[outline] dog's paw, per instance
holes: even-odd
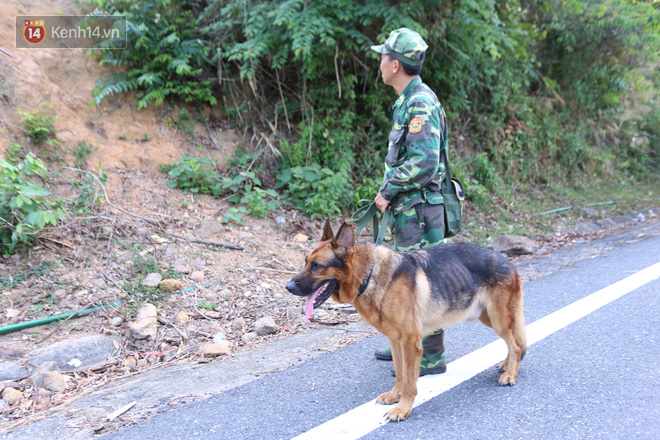
[[[507,367],[507,360],[505,360],[496,366],[498,372],[503,373],[506,371]]]
[[[378,403],[383,404],[389,405],[392,404],[399,402],[400,398],[400,394],[396,390],[392,390],[390,391],[382,394],[378,396],[377,401]]]
[[[505,371],[500,377],[498,381],[498,385],[501,386],[514,386],[516,383],[516,378],[514,375],[508,374]]]
[[[387,413],[387,417],[390,421],[397,422],[406,420],[411,413],[411,407],[404,407],[400,404],[398,405]]]

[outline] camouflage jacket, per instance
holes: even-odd
[[[392,129],[389,136],[389,144],[384,176],[380,191],[382,196],[391,203],[394,215],[407,210],[418,203],[425,201],[435,205],[443,203],[441,185],[445,170],[444,164],[440,162],[440,151],[448,149],[448,133],[445,113],[435,94],[420,78],[416,77],[406,88],[393,105],[392,120]]]

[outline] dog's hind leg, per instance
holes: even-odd
[[[518,274],[514,272],[511,276],[510,282],[493,288],[492,299],[487,309],[486,316],[482,314],[481,321],[488,325],[488,321],[499,336],[506,342],[508,349],[508,354],[506,359],[498,365],[498,370],[502,373],[498,381],[499,385],[515,385],[517,379],[519,364],[526,351],[526,332],[523,305],[523,296],[522,285]]]

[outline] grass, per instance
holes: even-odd
[[[658,182],[653,181],[624,184],[617,181],[594,181],[583,185],[564,186],[557,184],[551,184],[543,188],[518,188],[509,190],[503,197],[492,196],[489,203],[476,204],[468,201],[464,213],[464,229],[456,240],[469,241],[483,245],[489,245],[495,237],[505,234],[525,235],[533,239],[541,239],[555,233],[560,229],[564,230],[586,221],[581,209],[587,207],[598,211],[600,219],[623,214],[636,214],[640,211],[660,206],[660,195],[658,191]],[[568,207],[572,208],[558,212],[543,214],[548,211]],[[596,203],[600,205],[587,206]]]

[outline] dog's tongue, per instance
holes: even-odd
[[[309,320],[312,315],[314,306],[314,302],[319,293],[321,289],[320,287],[319,289],[312,294],[306,297],[305,302],[306,321],[307,320]]]

